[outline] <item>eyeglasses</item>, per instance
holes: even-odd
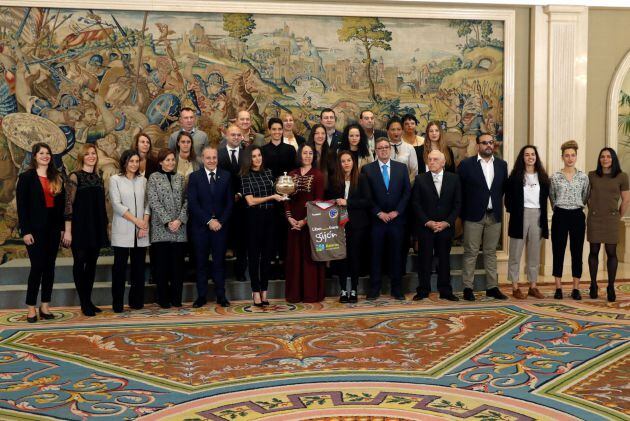
[[[492,140],[490,141],[480,141],[479,143],[482,145],[487,146],[494,145],[494,141]]]
[[[388,150],[392,147],[388,146],[384,146],[380,147],[377,147],[376,150]]]

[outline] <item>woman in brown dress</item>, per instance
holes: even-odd
[[[295,183],[296,191],[285,204],[285,212],[289,226],[287,247],[285,295],[287,301],[291,303],[302,302],[321,302],[325,297],[325,268],[323,264],[312,260],[309,233],[306,223],[306,202],[324,199],[324,181],[322,173],[317,168],[317,164],[314,148],[306,142],[300,146],[297,152],[299,168],[294,170],[289,173]]]
[[[598,257],[601,245],[604,242],[607,259],[607,269],[608,275],[607,298],[609,302],[614,302],[616,298],[614,284],[618,263],[616,251],[619,235],[619,222],[630,204],[630,189],[628,175],[622,172],[616,152],[611,148],[605,147],[600,152],[596,170],[589,173],[590,189],[590,195],[588,201],[587,238],[590,244],[590,250],[588,261],[591,279],[590,290],[590,298],[598,298],[598,288],[596,278],[599,264]],[[621,197],[621,204],[618,203]]]

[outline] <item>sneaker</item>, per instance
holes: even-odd
[[[349,296],[349,303],[356,303],[358,302],[358,298],[356,290],[351,290]]]
[[[525,294],[518,288],[513,289],[513,290],[512,294],[514,298],[519,300],[523,300],[527,298]]]
[[[348,292],[344,290],[341,290],[339,302],[342,303],[348,303],[349,301],[349,299]]]
[[[530,287],[528,291],[528,296],[532,296],[538,299],[543,299],[545,298],[544,294],[541,293],[539,289],[534,287]]]

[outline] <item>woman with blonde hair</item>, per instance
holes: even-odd
[[[289,144],[294,147],[297,152],[298,147],[305,142],[305,138],[295,133],[294,128],[294,118],[291,112],[287,111],[282,111],[280,114],[280,118],[283,123],[283,142]]]
[[[65,221],[65,229],[62,242],[65,247],[71,247],[73,258],[73,274],[75,286],[78,294],[82,313],[86,316],[92,317],[101,310],[92,303],[91,295],[95,278],[96,264],[101,248],[106,246],[108,242],[107,231],[108,218],[106,212],[104,183],[97,169],[98,163],[97,147],[93,144],[84,144],[78,154],[77,161],[79,169],[71,173],[66,180],[65,184],[66,192],[66,200],[64,217]]]
[[[63,215],[65,195],[62,177],[52,161],[52,150],[46,143],[38,142],[33,145],[30,168],[19,176],[16,189],[16,199],[20,233],[26,246],[31,266],[28,279],[26,301],[28,309],[27,320],[31,324],[37,321],[37,312],[35,308],[39,291],[41,284],[41,302],[38,315],[44,320],[55,319],[49,308],[54,280],[55,262],[64,227]]]

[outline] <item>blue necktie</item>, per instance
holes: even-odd
[[[388,171],[388,165],[382,165],[381,170],[382,168],[382,174],[384,183],[387,190],[389,187],[389,183],[390,179]]]

